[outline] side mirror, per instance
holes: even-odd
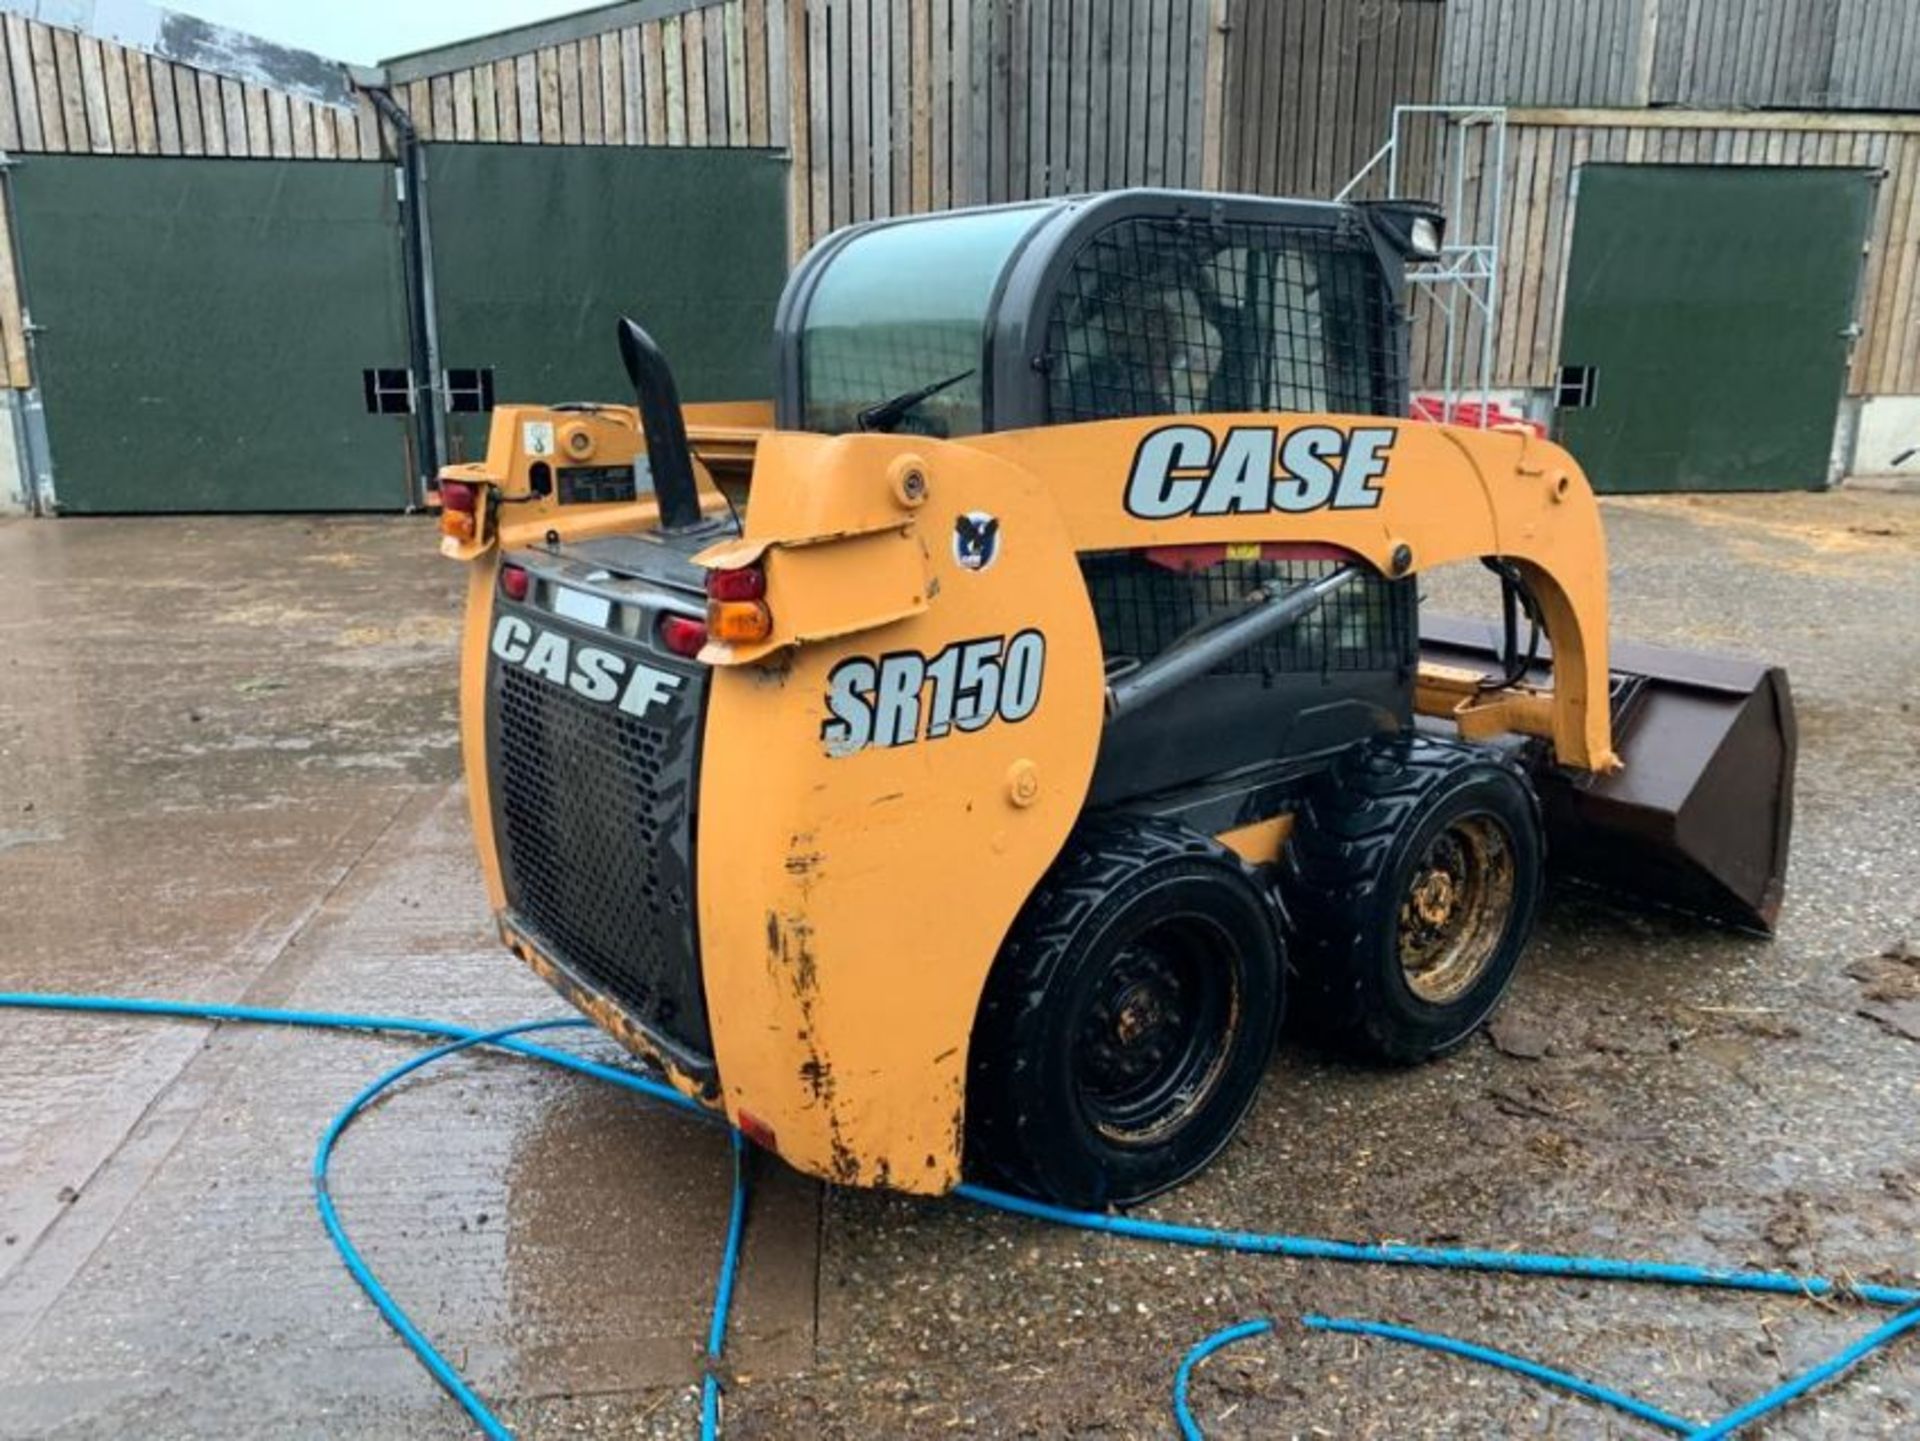
[[[1412,260],[1430,260],[1439,258],[1444,244],[1445,218],[1442,208],[1430,202],[1410,199],[1357,202],[1357,207],[1380,237],[1404,258]]]

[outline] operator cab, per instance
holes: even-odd
[[[986,432],[1157,415],[1312,412],[1397,416],[1408,414],[1407,333],[1401,298],[1408,255],[1438,248],[1438,213],[1414,202],[1360,205],[1159,190],[1132,190],[873,222],[836,233],[812,250],[789,281],[777,316],[779,426],[828,433],[881,429],[954,440]],[[1375,731],[1410,726],[1418,642],[1413,583],[1367,574],[1289,629],[1235,656],[1147,713],[1109,723],[1094,781],[1094,802],[1124,802],[1242,768],[1297,764]],[[1338,562],[1300,548],[1264,547],[1258,558],[1228,557],[1224,546],[1084,554],[1082,563],[1110,674],[1125,674],[1261,586],[1285,588],[1322,576]]]

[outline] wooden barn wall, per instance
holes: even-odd
[[[1231,0],[1225,79],[1222,176],[1229,189],[1322,198],[1338,193],[1388,138],[1392,108],[1399,103],[1429,103],[1435,100],[1446,6],[1436,0],[1375,0],[1364,5],[1345,0]]]
[[[1526,106],[1618,106],[1679,105],[1699,108],[1920,109],[1920,4],[1913,0],[1450,0],[1440,91],[1448,101]]]
[[[409,80],[393,92],[427,139],[530,143],[767,146],[791,150],[793,242],[797,251],[839,225],[875,217],[1129,184],[1205,185],[1217,182],[1225,0],[729,0],[699,5],[660,0],[633,23]]]
[[[0,150],[12,155],[53,152],[162,155],[357,158],[378,144],[371,107],[339,108],[203,71],[9,12],[0,18]],[[9,216],[0,206],[0,382],[13,389],[31,384]]]
[[[1920,5],[1913,0],[1839,0],[1828,90],[1823,105],[1874,110],[1920,110]]]
[[[1857,311],[1862,330],[1850,365],[1850,394],[1920,394],[1920,169],[1920,117],[1738,116],[1665,112],[1545,116],[1536,124],[1520,111],[1509,130],[1502,221],[1502,287],[1495,330],[1496,386],[1549,387],[1556,377],[1565,274],[1573,228],[1572,175],[1589,163],[1861,167],[1885,173],[1877,191]],[[1438,384],[1443,332],[1423,303],[1416,327],[1415,381],[1426,386]],[[1487,162],[1484,142],[1467,143],[1470,176]],[[1482,327],[1471,322],[1462,329],[1466,345],[1478,346]],[[1477,203],[1489,203],[1487,188],[1469,184]]]

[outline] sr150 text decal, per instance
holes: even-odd
[[[1325,425],[1302,426],[1282,435],[1274,426],[1231,427],[1216,447],[1214,435],[1202,427],[1182,424],[1165,426],[1148,434],[1140,444],[1126,490],[1126,507],[1131,514],[1144,519],[1337,509],[1366,509],[1378,506],[1381,496],[1373,483],[1385,473],[1396,432],[1388,428],[1357,428],[1349,432]]]
[[[1040,700],[1045,660],[1045,639],[1037,630],[1023,630],[1010,638],[998,636],[956,642],[931,657],[912,651],[891,652],[876,658],[852,657],[837,664],[829,674],[826,703],[829,714],[820,734],[829,754],[842,757],[869,747],[892,747],[940,739],[953,731],[974,732],[997,720],[1019,723],[1033,713]]]

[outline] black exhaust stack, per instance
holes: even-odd
[[[634,394],[646,443],[646,456],[663,532],[685,531],[699,527],[703,520],[677,387],[662,351],[645,330],[630,318],[621,317],[618,328],[619,348]]]

